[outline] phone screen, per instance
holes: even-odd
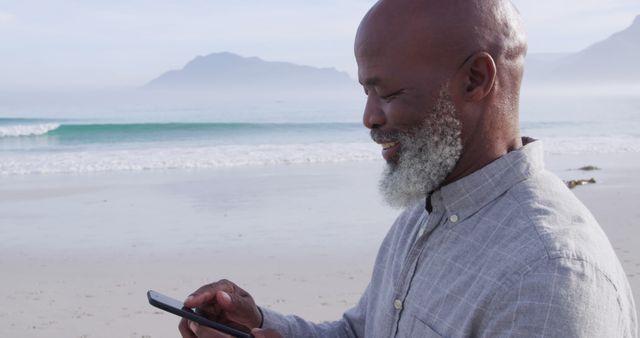
[[[211,320],[193,311],[193,309],[184,307],[183,302],[177,300],[152,290],[147,291],[147,297],[150,304],[163,310],[188,319],[203,325],[238,338],[252,338],[251,334],[238,330]]]

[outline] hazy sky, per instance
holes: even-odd
[[[352,54],[352,42],[359,20],[375,0],[237,0],[231,1],[209,0],[55,0],[0,0],[0,89],[43,88],[83,88],[92,89],[142,85],[166,70],[180,68],[194,57],[220,51],[231,51],[242,55],[346,70],[355,78],[356,67]],[[531,52],[574,52],[627,27],[640,12],[640,0],[514,0],[525,19],[529,34]]]

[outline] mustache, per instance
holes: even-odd
[[[377,129],[372,129],[370,132],[370,136],[373,141],[377,143],[397,142],[404,134],[398,131],[384,131]]]

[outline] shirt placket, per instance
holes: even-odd
[[[398,283],[394,295],[394,301],[392,305],[395,311],[394,322],[391,333],[393,338],[397,336],[399,327],[400,320],[403,314],[404,304],[416,271],[418,260],[426,246],[429,238],[433,231],[443,219],[443,212],[434,209],[430,215],[422,217],[418,227],[419,231],[415,240],[405,259]]]

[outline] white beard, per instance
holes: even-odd
[[[414,205],[417,201],[425,199],[427,195],[439,187],[455,166],[462,153],[461,130],[461,123],[456,117],[456,110],[444,86],[432,110],[420,126],[397,135],[399,141],[401,145],[398,163],[388,163],[379,183],[380,190],[389,205],[396,208],[404,208]]]

